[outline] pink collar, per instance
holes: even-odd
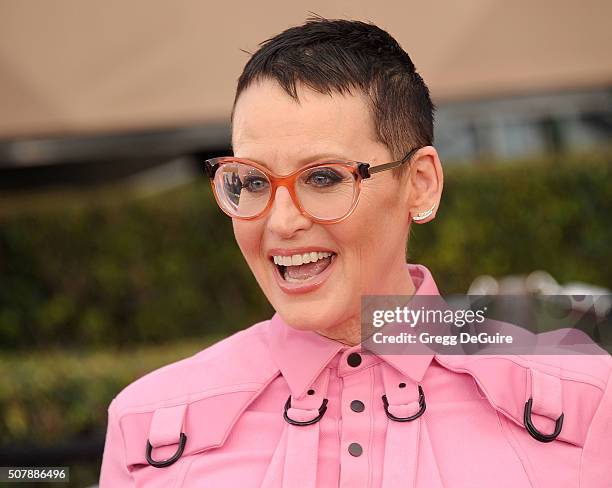
[[[329,363],[340,351],[361,352],[361,343],[351,347],[323,336],[313,331],[300,331],[286,324],[279,314],[275,313],[270,322],[269,331],[269,342],[272,358],[287,381],[292,394],[296,398],[301,397]],[[416,382],[420,382],[431,362],[433,354],[414,355],[404,354],[378,356]],[[429,270],[425,266],[417,264],[406,264],[416,288],[415,295],[439,295],[438,289]]]

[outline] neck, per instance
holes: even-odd
[[[322,330],[316,332],[323,336],[350,346],[356,345],[362,342],[367,337],[362,337],[360,310],[356,315],[351,316],[348,320],[326,329]],[[409,296],[414,295],[416,289],[407,267],[404,263],[402,267],[403,272],[398,273],[395,281],[376,293],[380,295],[402,295]]]

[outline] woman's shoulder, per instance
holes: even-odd
[[[278,370],[267,353],[267,338],[269,319],[255,324],[231,335],[189,357],[174,362],[159,368],[134,381],[118,393],[112,401],[118,416],[131,413],[151,412],[161,407],[197,401],[215,395],[229,395],[235,392],[257,392]]]

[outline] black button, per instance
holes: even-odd
[[[352,400],[350,406],[351,410],[352,410],[355,412],[361,412],[363,411],[365,407],[364,403],[358,400]]]
[[[361,455],[363,451],[362,446],[358,443],[351,443],[348,447],[348,451],[352,456],[357,457]]]
[[[347,358],[347,360],[348,364],[352,367],[356,367],[360,365],[362,360],[360,355],[357,353],[351,353]]]

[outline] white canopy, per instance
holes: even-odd
[[[612,86],[612,57],[610,53],[610,34],[612,30],[612,1],[588,0],[583,2],[478,0],[417,2],[411,1],[368,2],[313,0],[307,2],[266,1],[154,0],[0,0],[0,138],[28,135],[75,134],[93,132],[227,122],[237,78],[248,57],[241,49],[253,52],[259,43],[288,27],[302,23],[311,11],[329,18],[351,18],[374,22],[394,35],[409,54],[430,87],[435,101],[570,88]]]

